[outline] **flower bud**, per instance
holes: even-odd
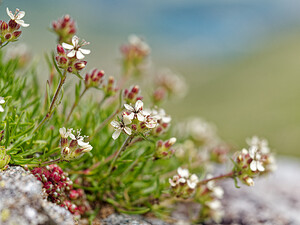
[[[16,39],[17,38],[21,35],[22,31],[15,31],[14,33],[13,31],[13,35]]]
[[[60,54],[65,54],[65,51],[63,47],[59,44],[57,46],[57,53]]]
[[[170,157],[174,154],[175,151],[172,149],[171,148],[175,143],[176,142],[176,138],[174,137],[164,142],[161,140],[158,141],[156,145],[156,150],[154,154],[154,158],[155,160],[158,159]]]
[[[5,39],[8,40],[10,39],[12,35],[9,33],[5,35]]]
[[[80,61],[82,62],[78,62],[74,64],[75,69],[78,70],[82,70],[84,67],[85,69],[85,67],[87,63],[87,61]]]
[[[4,31],[8,29],[8,25],[4,20],[1,24],[0,28],[3,32]]]
[[[13,20],[10,20],[8,25],[10,25],[8,26],[12,29],[15,29],[17,27],[17,23]]]

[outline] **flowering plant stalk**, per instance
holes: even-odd
[[[112,205],[116,211],[131,214],[149,214],[166,219],[173,205],[169,202],[193,201],[202,205],[197,221],[222,221],[222,205],[220,200],[224,194],[217,181],[228,178],[233,179],[236,185],[240,182],[253,187],[255,178],[268,173],[274,170],[274,158],[270,151],[266,140],[255,137],[247,140],[249,147],[236,152],[232,156],[228,155],[230,148],[218,135],[214,126],[199,118],[187,120],[181,123],[173,123],[170,115],[161,107],[164,101],[170,98],[182,97],[188,88],[183,79],[169,71],[163,75],[159,75],[160,79],[152,76],[154,89],[149,101],[144,101],[139,84],[139,77],[144,76],[146,65],[151,50],[144,40],[136,36],[130,36],[129,43],[121,46],[123,76],[118,83],[114,77],[106,75],[103,70],[95,68],[88,72],[83,72],[87,64],[85,56],[92,52],[84,47],[89,43],[76,36],[77,27],[74,21],[68,14],[52,24],[51,30],[59,36],[57,46],[53,46],[54,51],[46,57],[49,69],[49,78],[46,84],[45,103],[40,102],[40,85],[37,81],[34,64],[23,60],[31,57],[14,56],[5,61],[6,45],[17,40],[21,33],[16,33],[20,28],[29,26],[22,19],[26,13],[17,9],[15,14],[8,10],[9,22],[0,22],[0,71],[0,170],[5,169],[9,166],[18,165],[28,168],[42,182],[50,201],[67,208],[71,212],[78,217],[88,217],[92,221],[100,211],[108,204]],[[207,172],[215,164],[232,163],[232,170],[213,176]],[[76,79],[78,83],[71,92],[76,93],[63,96],[64,84],[70,79]],[[24,70],[24,65],[30,66],[31,70]],[[85,96],[88,90],[91,96]],[[126,86],[128,82],[133,86]]]

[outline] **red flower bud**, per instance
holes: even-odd
[[[11,34],[9,33],[5,35],[5,39],[8,40],[11,38]]]
[[[8,25],[4,20],[1,24],[1,25],[0,29],[3,30],[7,30],[8,29]]]
[[[87,61],[80,61],[82,62],[75,63],[74,66],[76,70],[82,70],[84,67],[85,69],[85,67],[87,63]]]
[[[16,39],[17,38],[21,35],[22,31],[15,31],[14,33],[13,31],[13,35]]]
[[[17,27],[17,23],[13,20],[10,20],[8,26],[9,24],[9,27],[13,29]]]
[[[57,48],[58,55],[59,54],[65,54],[65,52],[64,48],[60,45],[58,43]]]

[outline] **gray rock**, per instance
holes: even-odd
[[[11,167],[4,171],[0,171],[0,225],[7,225],[19,224],[26,225],[53,225],[57,224],[62,225],[69,225],[74,224],[72,214],[67,210],[42,198],[42,188],[41,184],[31,173],[26,171],[21,167]]]

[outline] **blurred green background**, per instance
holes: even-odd
[[[78,36],[91,42],[89,47],[93,52],[88,58],[88,68],[97,67],[105,70],[107,74],[115,75],[119,73],[118,60],[120,56],[118,52],[119,46],[126,41],[128,35],[133,33],[144,36],[152,49],[152,60],[156,68],[167,67],[184,76],[189,86],[189,93],[184,99],[171,101],[167,105],[167,111],[177,119],[181,119],[192,116],[200,116],[216,124],[221,136],[235,147],[244,146],[246,136],[258,135],[267,138],[275,150],[281,154],[300,156],[299,144],[300,130],[300,32],[300,0],[195,0],[166,0],[162,1],[148,0],[113,0],[109,1],[91,0],[82,1],[76,0],[53,0],[49,1],[19,0],[2,0],[0,11],[1,19],[7,19],[6,7],[13,11],[16,7],[26,11],[25,22],[30,24],[29,28],[23,29],[22,42],[27,44],[34,55],[41,58],[44,52],[53,50],[56,44],[55,35],[47,31],[52,21],[66,14],[70,14],[77,22],[79,29]],[[48,74],[41,69],[41,80]]]

